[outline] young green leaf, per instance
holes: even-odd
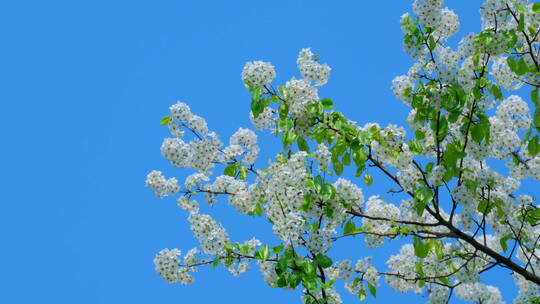
[[[236,163],[234,163],[227,166],[224,171],[224,174],[233,177],[235,177],[237,171],[237,167]]]
[[[329,98],[325,98],[321,100],[321,105],[322,103],[323,108],[328,109],[332,109],[334,107],[333,104],[332,100],[329,99]]]
[[[284,246],[282,243],[281,245],[275,246],[272,248],[272,252],[276,254],[278,254],[282,252],[284,247]]]
[[[413,243],[415,255],[418,257],[423,259],[423,258],[427,257],[427,256],[429,252],[429,245],[428,243],[424,243],[420,238],[415,236],[414,239]]]
[[[364,176],[364,182],[367,186],[371,186],[373,182],[373,178],[370,174],[366,173]]]
[[[323,254],[318,254],[316,257],[316,261],[318,265],[319,265],[323,268],[327,268],[331,266],[333,263],[333,261],[327,256]]]
[[[376,292],[377,294],[376,288],[375,286],[368,282],[368,288],[370,292],[373,297],[376,297]]]
[[[168,124],[168,123],[171,119],[172,118],[171,115],[166,115],[168,116],[163,117],[160,122],[160,125],[163,126]]]

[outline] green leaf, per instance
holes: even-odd
[[[537,2],[533,4],[532,7],[532,11],[536,13],[540,13],[540,2]]]
[[[364,176],[364,182],[367,186],[371,186],[373,182],[373,178],[370,174],[366,173]]]
[[[519,31],[523,31],[524,29],[524,18],[525,14],[523,13],[521,13],[520,16],[517,29]]]
[[[423,148],[419,141],[415,140],[414,141],[410,141],[408,142],[409,148],[411,152],[418,155],[422,153],[423,149]]]
[[[516,62],[514,57],[507,57],[507,63],[509,67],[513,72],[517,74],[517,62]]]
[[[448,286],[452,286],[451,285],[447,277],[440,277],[439,280],[444,284]]]
[[[373,297],[376,297],[376,287],[370,283],[368,281],[368,287],[370,292]]]
[[[289,107],[288,106],[286,103],[280,103],[279,108],[278,106],[279,118],[282,119],[286,119],[288,116]]]
[[[414,239],[413,243],[415,254],[418,257],[422,259],[426,257],[428,255],[429,251],[429,247],[428,243],[424,243],[419,237],[415,236]]]
[[[436,46],[436,43],[432,35],[431,37],[430,35],[429,40],[429,46],[430,50],[434,50]]]
[[[531,139],[530,139],[527,147],[528,151],[533,157],[537,155],[540,151],[540,145],[539,140],[540,140],[538,135],[536,135]]]
[[[423,267],[423,263],[422,260],[418,260],[415,265],[415,269],[416,275],[417,273],[419,277],[424,277]]]
[[[445,116],[443,115],[441,115],[439,122],[438,131],[437,136],[440,143],[441,140],[442,142],[445,137],[448,131],[448,122]]]
[[[240,171],[239,178],[241,180],[246,180],[248,175],[248,169],[246,167],[242,166],[240,166],[239,171]]]
[[[338,160],[337,160],[333,162],[333,167],[335,172],[339,177],[343,172],[343,164]]]
[[[325,98],[321,100],[321,103],[324,109],[330,109],[334,108],[334,106],[332,100],[328,98]]]
[[[333,261],[327,256],[323,254],[318,254],[316,257],[316,261],[318,265],[319,265],[323,268],[327,268],[331,266],[333,263]]]
[[[510,234],[508,234],[504,236],[500,239],[500,244],[504,252],[508,250],[507,241],[513,236]]]
[[[485,200],[481,200],[479,204],[478,205],[477,210],[481,213],[487,216],[492,209],[493,209],[494,205],[492,203],[490,206],[489,201]]]
[[[227,166],[224,171],[224,174],[233,177],[235,177],[237,171],[237,167],[236,163],[234,163]]]
[[[304,151],[308,153],[310,153],[310,149],[308,144],[304,138],[302,137],[298,137],[297,139],[297,143],[299,150]]]
[[[359,165],[356,171],[354,176],[356,177],[360,177],[365,168],[365,165],[364,164],[360,166]]]
[[[353,151],[353,160],[357,166],[361,166],[364,165],[367,159],[367,155],[368,156],[366,152],[363,148],[360,148],[360,149]]]
[[[305,193],[303,197],[303,203],[299,209],[305,212],[308,210],[309,210],[309,208],[313,199],[311,193]]]
[[[370,143],[371,137],[370,133],[365,131],[360,131],[358,134],[357,138],[359,142],[360,145],[365,145]]]
[[[536,106],[534,114],[533,123],[535,127],[535,128],[540,129],[540,106]]]
[[[258,254],[258,258],[263,261],[263,262],[267,260],[270,255],[270,250],[269,246],[265,244],[257,251],[255,256],[257,257]]]
[[[281,288],[287,286],[287,282],[286,278],[284,274],[280,275],[279,275],[277,280],[276,282],[277,286]]]
[[[301,275],[298,273],[295,272],[291,274],[289,278],[289,287],[293,289],[294,289],[299,285],[302,280]]]
[[[293,144],[297,137],[296,133],[292,130],[288,130],[290,131],[284,132],[282,134],[282,142],[285,148],[288,144]]]
[[[474,141],[478,143],[480,143],[484,137],[483,128],[478,124],[473,124],[471,127],[471,135]]]
[[[343,154],[342,161],[345,166],[349,166],[351,162],[351,157],[349,152],[347,152]]]
[[[251,108],[253,114],[256,119],[264,110],[265,105],[264,104],[261,100],[262,92],[262,88],[263,87],[259,86],[252,91],[252,95]]]
[[[215,255],[213,262],[213,269],[216,269],[219,263],[219,255]]]
[[[415,133],[415,139],[417,140],[421,140],[425,138],[425,134],[424,132],[420,130],[416,130]]]
[[[276,254],[278,254],[283,251],[284,246],[282,243],[281,245],[275,246],[272,248],[272,252]]]
[[[254,210],[254,214],[257,214],[258,216],[262,216],[262,209],[260,203],[257,203],[257,204]]]
[[[433,193],[430,188],[424,187],[420,187],[416,189],[414,198],[416,205],[417,215],[422,216],[425,206],[431,202],[433,198]]]
[[[523,56],[522,58],[520,58],[516,65],[516,71],[515,69],[516,74],[521,75],[522,75],[528,71],[528,67],[524,60]]]
[[[490,91],[493,96],[496,100],[503,100],[503,96],[501,91],[500,86],[494,84],[490,86]]]
[[[356,227],[354,222],[352,221],[348,221],[345,225],[344,230],[344,234],[349,234],[356,230]]]
[[[292,128],[294,124],[291,118],[286,117],[279,120],[279,129],[284,131],[288,131]]]
[[[359,290],[359,301],[364,301],[366,299],[366,295],[365,288],[364,290],[363,288]]]
[[[168,123],[171,119],[172,118],[171,115],[166,115],[168,116],[163,117],[160,122],[160,125],[163,126],[168,124]]]

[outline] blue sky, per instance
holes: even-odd
[[[195,113],[206,118],[210,127],[226,139],[239,127],[249,127],[249,95],[240,81],[240,71],[247,60],[272,61],[278,71],[277,84],[297,74],[295,63],[297,52],[304,47],[310,47],[332,67],[330,82],[321,90],[320,97],[329,97],[350,118],[362,124],[368,121],[403,124],[407,108],[393,97],[390,87],[392,78],[406,72],[412,61],[402,52],[399,16],[410,9],[411,1],[314,1],[37,1],[19,0],[0,3],[0,89],[2,142],[0,179],[3,195],[0,214],[0,227],[2,231],[0,297],[2,303],[186,303],[253,303],[298,302],[298,294],[267,287],[256,270],[235,279],[224,270],[204,269],[195,274],[197,282],[192,286],[168,285],[154,272],[152,260],[156,252],[166,247],[187,250],[196,245],[186,222],[186,214],[176,207],[174,199],[156,199],[144,185],[146,174],[155,168],[180,178],[187,172],[172,168],[160,155],[159,148],[168,131],[158,124],[175,100],[187,101]],[[243,241],[254,235],[270,242],[274,239],[269,225],[251,218],[240,217],[224,201],[211,211],[228,229],[234,240]],[[462,23],[461,34],[479,30],[478,1],[446,1],[460,16]],[[344,241],[337,246],[335,256],[387,255],[396,250],[396,245],[385,246],[378,252],[368,250],[359,239]],[[399,295],[382,286],[374,303],[391,303]],[[261,136],[262,145],[278,143],[272,136]],[[417,295],[403,296],[412,303],[423,301]],[[354,303],[353,297],[343,295],[346,303]],[[516,291],[507,287],[507,300]],[[365,193],[376,194],[377,186]],[[272,155],[267,151],[263,164]]]

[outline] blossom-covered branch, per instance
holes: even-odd
[[[230,137],[228,146],[223,143],[217,133],[210,131],[204,119],[192,113],[188,105],[181,102],[172,105],[162,124],[167,125],[172,136],[164,140],[160,152],[175,167],[194,170],[180,186],[176,178],[166,178],[160,170],[149,173],[145,182],[159,198],[179,194],[178,206],[187,212],[189,224],[201,248],[189,250],[181,262],[179,249],[164,249],[155,258],[156,269],[166,282],[193,283],[197,267],[208,265],[227,267],[235,276],[245,272],[253,262],[257,263],[264,279],[273,288],[302,289],[302,303],[343,303],[336,284],[341,280],[346,290],[364,300],[368,292],[375,297],[382,278],[396,291],[424,293],[429,297],[428,303],[448,303],[453,296],[476,303],[504,303],[499,288],[485,284],[483,274],[497,267],[509,269],[520,291],[513,303],[538,303],[540,299],[540,208],[532,195],[523,193],[520,186],[524,180],[540,181],[540,104],[538,97],[540,82],[540,5],[521,0],[485,0],[480,9],[482,27],[480,33],[469,33],[452,49],[447,40],[459,31],[459,17],[439,0],[415,0],[412,14],[404,14],[401,19],[405,51],[416,61],[406,74],[392,80],[393,94],[411,109],[406,118],[408,129],[393,124],[383,127],[376,123],[358,124],[337,111],[331,98],[319,98],[319,88],[328,82],[331,68],[309,49],[301,49],[296,61],[300,76],[280,85],[273,84],[277,72],[271,63],[260,61],[247,62],[240,77],[251,94],[250,119],[255,129],[270,132],[280,137],[281,152],[264,167],[257,160],[260,150],[255,131],[241,128]],[[201,211],[207,208],[199,204],[200,196],[210,205],[216,204],[218,196],[223,197],[241,214],[263,218],[271,223],[278,245],[263,244],[255,238],[243,242],[233,241],[221,223]],[[368,256],[353,262],[349,259],[332,260],[332,244],[345,237],[357,237],[373,248],[398,238],[407,243],[387,260],[388,270],[377,270]],[[365,198],[357,179],[368,186],[375,182],[370,170],[380,171],[382,184],[389,188],[391,203],[376,195]],[[526,98],[509,92],[519,90],[531,92]],[[348,172],[352,178],[340,177]]]

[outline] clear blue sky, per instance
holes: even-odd
[[[157,200],[144,185],[146,174],[154,168],[182,178],[185,172],[173,169],[160,155],[159,148],[168,131],[158,123],[177,99],[188,102],[194,112],[206,118],[210,127],[226,139],[239,127],[249,127],[249,97],[240,80],[241,69],[247,60],[268,60],[276,65],[279,83],[297,74],[295,64],[297,52],[304,47],[310,47],[332,67],[330,81],[321,91],[321,97],[330,97],[349,118],[361,122],[404,123],[407,108],[394,98],[390,89],[392,77],[405,73],[411,62],[402,50],[399,16],[410,9],[411,1],[194,1],[19,1],[3,1],[0,5],[0,101],[2,106],[0,124],[2,139],[0,181],[2,192],[0,216],[1,244],[0,303],[181,303],[297,303],[299,294],[268,288],[257,269],[236,279],[224,270],[205,269],[195,274],[197,282],[192,286],[168,285],[154,272],[152,260],[156,252],[165,247],[187,250],[196,245],[186,222],[186,214],[176,207],[174,199]],[[234,240],[242,241],[256,235],[272,241],[270,226],[236,214],[223,201],[211,211],[228,229]],[[462,33],[479,30],[478,1],[446,1],[461,16]],[[358,240],[346,240],[337,246],[335,257],[374,255]],[[375,303],[392,303],[398,295],[383,287]],[[387,256],[397,245],[382,247],[378,254]],[[402,297],[412,303],[425,301],[414,295]],[[263,145],[279,142],[273,138],[262,136]],[[343,294],[346,303],[354,303],[353,297]],[[505,289],[507,299],[516,292],[512,289]],[[376,193],[376,188],[366,190],[367,195]]]

